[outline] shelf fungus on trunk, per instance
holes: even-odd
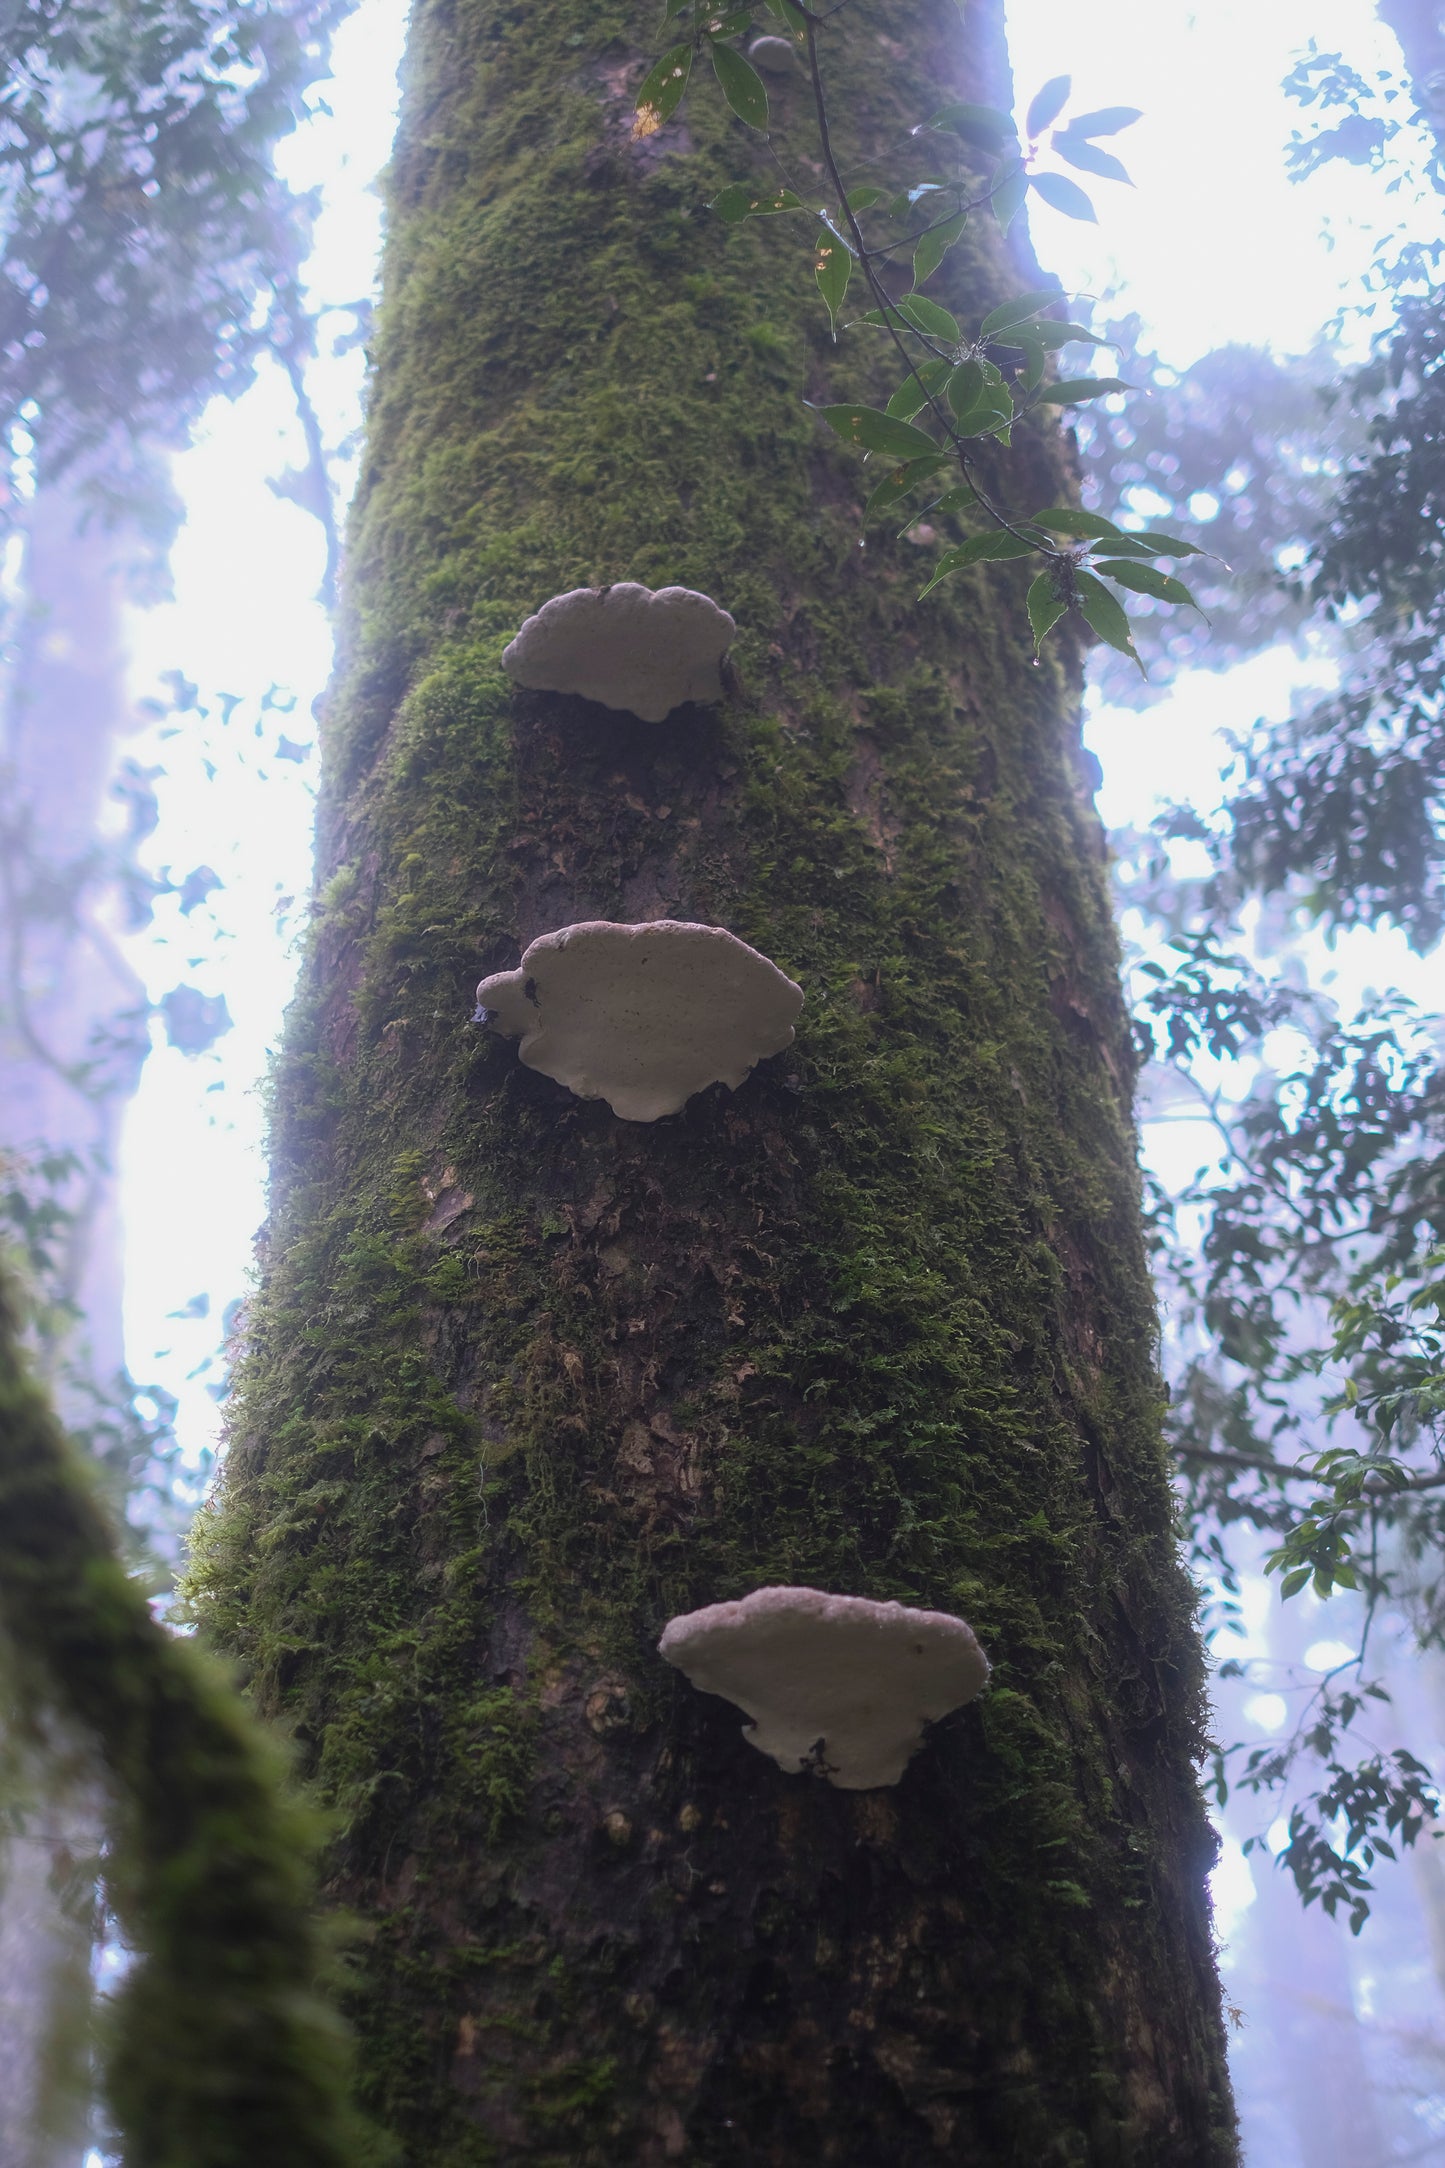
[[[814,1773],[842,1789],[861,1790],[896,1784],[923,1738],[924,1727],[977,1696],[986,1681],[989,1665],[967,1623],[946,1614],[804,1588],[765,1587],[738,1601],[721,1603],[670,1620],[662,1635],[659,1652],[701,1690],[731,1700],[752,1718],[743,1735],[787,1773]]]
[[[775,35],[763,35],[747,48],[747,57],[756,68],[769,75],[784,76],[797,72],[799,58],[797,49],[791,39]]]
[[[661,919],[634,925],[589,921],[545,934],[529,944],[517,969],[488,977],[478,984],[476,1019],[506,1036],[519,1038],[521,1062],[557,1080],[584,1099],[603,1098],[621,1119],[648,1123],[680,1110],[690,1096],[718,1081],[737,1089],[759,1060],[790,1045],[803,991],[772,962],[723,928]]]
[[[735,619],[708,596],[677,585],[654,591],[634,581],[599,588],[578,588],[553,598],[526,620],[502,654],[503,666],[517,684],[531,689],[574,694],[658,724],[684,702],[716,703],[725,696],[719,665],[736,632]]]

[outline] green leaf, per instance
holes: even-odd
[[[1148,545],[1138,543],[1135,537],[1120,532],[1099,540],[1095,546],[1107,553],[1138,559],[1151,559],[1157,554]]]
[[[961,329],[951,314],[926,296],[910,293],[898,303],[886,309],[872,308],[853,321],[861,325],[878,326],[890,325],[894,328],[917,330],[929,336],[944,339],[954,346],[962,342]]]
[[[963,139],[988,150],[997,152],[1016,137],[1016,128],[1011,116],[997,109],[968,103],[955,103],[944,107],[930,117],[925,126],[957,134]]]
[[[1074,507],[1057,507],[1044,510],[1031,516],[1031,524],[1051,531],[1073,536],[1102,537],[1116,538],[1122,531],[1105,517]]]
[[[1022,350],[1025,358],[1023,380],[1025,391],[1034,392],[1042,381],[1046,367],[1047,357],[1043,344],[1023,330],[1014,333],[1007,343]]]
[[[749,183],[739,182],[728,186],[713,199],[709,207],[726,223],[736,223],[755,215],[769,215],[805,208],[801,198],[787,188],[760,191]]]
[[[1093,568],[1101,575],[1112,579],[1124,587],[1172,604],[1200,608],[1186,585],[1151,565],[1127,561],[1096,561]]]
[[[1073,342],[1087,343],[1097,347],[1107,347],[1113,343],[1081,326],[1070,322],[1064,323],[1049,319],[1041,319],[1029,326],[1034,334],[1051,350]]]
[[[997,433],[1002,443],[1009,441],[1004,433],[1010,428],[1016,414],[1010,391],[1000,382],[986,383],[973,406],[956,416],[955,427],[961,437],[971,437]]]
[[[664,23],[669,22],[690,9],[693,4],[693,0],[667,0],[664,15]]]
[[[1122,380],[1110,377],[1088,377],[1080,379],[1061,380],[1042,388],[1038,394],[1038,403],[1069,404],[1081,403],[1100,396],[1107,396],[1136,389]]]
[[[1122,607],[1112,593],[1096,577],[1079,570],[1075,575],[1079,607],[1089,626],[1104,643],[1133,659],[1143,675],[1147,675],[1133,642],[1129,621]]]
[[[970,358],[953,370],[948,382],[948,399],[955,416],[961,418],[968,414],[978,402],[986,386],[986,380],[982,364],[978,360]]]
[[[1057,593],[1053,575],[1048,569],[1038,575],[1029,587],[1026,600],[1029,619],[1035,640],[1035,650],[1037,655],[1047,634],[1067,612],[1067,604]]]
[[[961,435],[987,434],[1001,423],[1011,423],[1013,416],[1013,402],[998,366],[985,359],[966,362],[960,365],[960,378],[955,409],[956,425]],[[966,403],[970,389],[975,393],[972,400]]]
[[[963,544],[947,551],[937,560],[932,578],[920,593],[920,600],[951,574],[980,562],[1014,559],[1034,555],[1034,545],[1005,531],[994,531],[973,537]]]
[[[1098,150],[1098,146],[1067,134],[1054,134],[1053,145],[1059,157],[1068,159],[1068,165],[1076,165],[1082,173],[1097,173],[1100,180],[1121,180],[1128,189],[1133,189],[1133,183],[1129,178],[1129,167],[1108,150]]]
[[[656,133],[665,123],[680,103],[686,89],[692,64],[692,47],[690,43],[676,45],[663,54],[645,78],[638,92],[636,114],[632,131],[634,139],[644,138]]]
[[[819,232],[814,248],[814,266],[817,285],[829,311],[831,328],[836,339],[838,317],[851,276],[852,258],[846,246],[829,229],[825,228]]]
[[[873,490],[865,505],[864,512],[865,519],[878,512],[890,509],[908,495],[910,491],[951,463],[951,454],[936,450],[931,457],[912,460],[889,475]]]
[[[1197,546],[1158,531],[1145,529],[1130,532],[1130,539],[1139,544],[1147,546],[1153,554],[1163,556],[1207,555],[1212,554]]]
[[[1020,160],[996,171],[990,193],[992,211],[1001,232],[1006,232],[1026,200],[1029,184],[1029,175]]]
[[[1281,1585],[1281,1599],[1287,1600],[1298,1594],[1310,1581],[1313,1569],[1307,1565],[1293,1569],[1284,1576]]]
[[[950,312],[928,297],[914,293],[906,296],[897,303],[898,313],[914,328],[927,335],[942,339],[955,346],[961,341],[960,326]]]
[[[938,454],[940,447],[921,430],[882,411],[865,406],[829,405],[814,410],[844,440],[868,450],[908,460]]]
[[[935,358],[921,363],[915,372],[906,377],[890,399],[886,411],[889,415],[909,421],[928,404],[929,397],[941,389],[953,365],[945,358]]]
[[[1080,221],[1097,222],[1093,205],[1085,192],[1064,176],[1050,173],[1036,173],[1029,176],[1030,186],[1048,204],[1065,215]]]
[[[947,183],[934,177],[920,182],[902,193],[895,201],[906,210],[921,202],[929,195],[947,192]]]
[[[930,511],[945,515],[959,511],[977,502],[977,493],[970,484],[959,484],[949,490],[930,507]]]
[[[748,61],[732,47],[715,41],[711,47],[714,68],[728,105],[736,115],[752,128],[763,131],[768,126],[768,107],[766,91],[761,78]]]
[[[1116,157],[1081,139],[1075,138],[1066,132],[1056,132],[1051,139],[1052,148],[1061,157],[1076,168],[1132,186],[1126,167]]]
[[[806,25],[804,17],[792,0],[763,0],[763,4],[771,14],[782,21],[789,30],[799,37],[804,36]]]
[[[920,239],[914,253],[913,274],[915,287],[921,287],[937,268],[948,251],[958,240],[966,225],[966,213],[960,211],[952,217],[927,230]]]
[[[1142,117],[1142,109],[1120,106],[1100,109],[1074,117],[1068,125],[1068,132],[1086,138],[1115,134],[1132,125]]]
[[[708,36],[715,39],[730,37],[739,34],[748,27],[752,19],[753,9],[748,7],[726,11],[718,10],[704,20],[701,27]]]
[[[983,340],[1011,326],[1027,322],[1034,318],[1042,308],[1063,298],[1058,287],[1024,294],[1000,304],[985,317],[980,326],[979,335]]]
[[[1025,132],[1029,139],[1034,139],[1058,117],[1067,101],[1072,87],[1071,76],[1061,75],[1046,82],[1029,104],[1025,122]]]
[[[1164,556],[1211,555],[1195,546],[1163,534],[1151,534],[1148,530],[1134,531],[1119,530],[1107,546],[1117,554],[1147,558]]]
[[[855,212],[866,210],[887,199],[889,193],[887,189],[871,185],[864,185],[849,191],[845,199],[848,208]]]

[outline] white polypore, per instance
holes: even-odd
[[[590,921],[545,935],[529,944],[517,969],[487,978],[477,986],[477,1000],[493,1029],[520,1040],[519,1059],[586,1098],[602,1098],[624,1119],[648,1123],[680,1109],[691,1095],[717,1081],[736,1089],[758,1060],[790,1045],[803,991],[774,964],[723,928],[664,920],[632,925]]]
[[[719,664],[736,631],[735,620],[707,596],[677,585],[654,592],[640,583],[622,582],[601,589],[581,588],[556,596],[525,621],[502,655],[503,666],[516,682],[528,688],[575,694],[658,723],[683,702],[715,703],[724,696]]]
[[[865,1789],[896,1784],[930,1724],[979,1694],[989,1666],[968,1624],[950,1615],[803,1588],[771,1587],[670,1620],[660,1640],[660,1653],[701,1689],[733,1701],[752,1718],[743,1735],[789,1774],[812,1770],[840,1788]]]
[[[755,67],[768,74],[779,75],[790,73],[797,67],[798,52],[791,40],[775,35],[763,35],[747,48],[747,57]]]

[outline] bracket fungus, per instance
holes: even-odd
[[[747,49],[747,57],[755,67],[770,75],[781,76],[794,72],[798,64],[798,51],[791,39],[769,34],[758,38]]]
[[[813,1771],[841,1789],[862,1790],[896,1784],[923,1737],[923,1727],[977,1696],[990,1666],[966,1622],[945,1614],[803,1588],[766,1587],[738,1601],[711,1606],[670,1620],[659,1643],[660,1653],[702,1690],[733,1701],[752,1718],[743,1735],[789,1774]]]
[[[737,630],[733,617],[707,596],[677,585],[654,591],[634,581],[599,588],[579,588],[553,598],[526,620],[502,654],[503,666],[518,685],[533,689],[575,694],[657,724],[684,702],[715,703],[725,696],[719,665]]]
[[[634,925],[589,921],[543,935],[528,946],[517,969],[486,978],[477,986],[478,1018],[505,1036],[520,1038],[521,1062],[557,1080],[584,1099],[603,1098],[622,1119],[648,1123],[680,1110],[690,1096],[716,1081],[739,1087],[758,1060],[790,1045],[803,991],[773,963],[723,928],[661,919]]]

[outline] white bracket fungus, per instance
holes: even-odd
[[[707,596],[677,585],[654,591],[639,583],[623,582],[599,589],[579,588],[553,598],[525,622],[502,654],[504,669],[523,687],[578,695],[657,723],[684,702],[715,703],[724,697],[719,665],[736,632],[735,619]]]
[[[811,1771],[848,1790],[895,1785],[922,1739],[923,1727],[977,1696],[989,1675],[987,1661],[967,1623],[945,1614],[802,1588],[768,1586],[738,1601],[718,1604],[670,1620],[662,1636],[659,1651],[700,1689],[733,1701],[752,1718],[743,1735],[789,1774]]]
[[[690,1096],[717,1081],[739,1087],[758,1060],[790,1045],[803,991],[769,960],[723,928],[661,920],[633,925],[590,921],[543,935],[528,946],[517,969],[484,979],[477,987],[478,1020],[520,1042],[519,1059],[586,1098],[603,1098],[620,1118],[647,1123],[680,1110]]]
[[[798,65],[798,51],[790,39],[775,35],[763,35],[747,48],[747,57],[755,67],[768,74],[779,76],[792,73]]]

